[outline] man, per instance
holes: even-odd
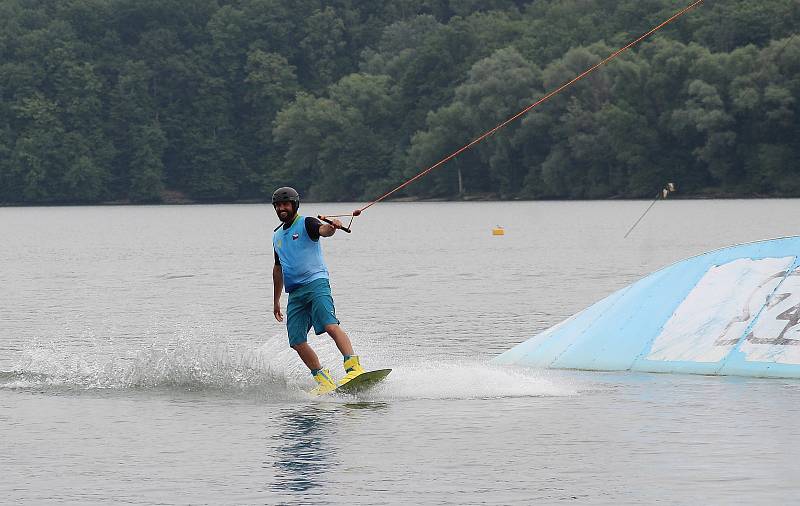
[[[325,332],[334,340],[344,359],[345,377],[338,383],[341,385],[364,373],[347,334],[342,330],[336,317],[329,281],[329,273],[323,258],[319,238],[333,236],[337,228],[343,226],[339,220],[331,220],[333,224],[323,223],[312,217],[303,217],[298,214],[300,199],[298,192],[291,187],[281,187],[274,192],[272,200],[273,206],[282,224],[274,230],[273,241],[275,264],[273,268],[274,302],[274,316],[281,323],[284,319],[279,302],[284,286],[289,295],[287,307],[287,328],[290,346],[296,350],[301,359],[310,370],[318,385],[312,392],[319,394],[327,393],[337,387],[328,369],[323,369],[318,357],[307,341],[308,331],[313,327],[317,336]]]

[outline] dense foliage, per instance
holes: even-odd
[[[119,201],[156,202],[176,193],[197,200],[265,199],[277,185],[295,185],[307,198],[319,200],[364,200],[376,197],[518,111],[686,5],[678,0],[395,0],[388,2],[341,0],[0,0],[0,203],[30,203]],[[683,194],[800,195],[800,4],[795,0],[709,1],[599,71],[405,190],[408,197],[596,198],[653,196],[666,181],[676,181]]]

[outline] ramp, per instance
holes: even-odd
[[[614,293],[568,319],[494,358],[495,363],[547,368],[613,371],[622,370],[744,376],[800,378],[800,235],[733,246],[686,259],[656,272]]]

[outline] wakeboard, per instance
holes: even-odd
[[[379,370],[369,371],[358,376],[346,383],[337,387],[334,392],[338,393],[353,394],[365,391],[375,386],[383,380],[385,379],[392,370],[390,369],[383,369]]]

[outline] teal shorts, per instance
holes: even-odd
[[[340,323],[336,316],[328,278],[320,278],[293,290],[289,295],[287,309],[287,328],[290,347],[307,342],[308,331],[313,327],[316,334],[319,335],[325,332],[324,327],[327,325]]]

